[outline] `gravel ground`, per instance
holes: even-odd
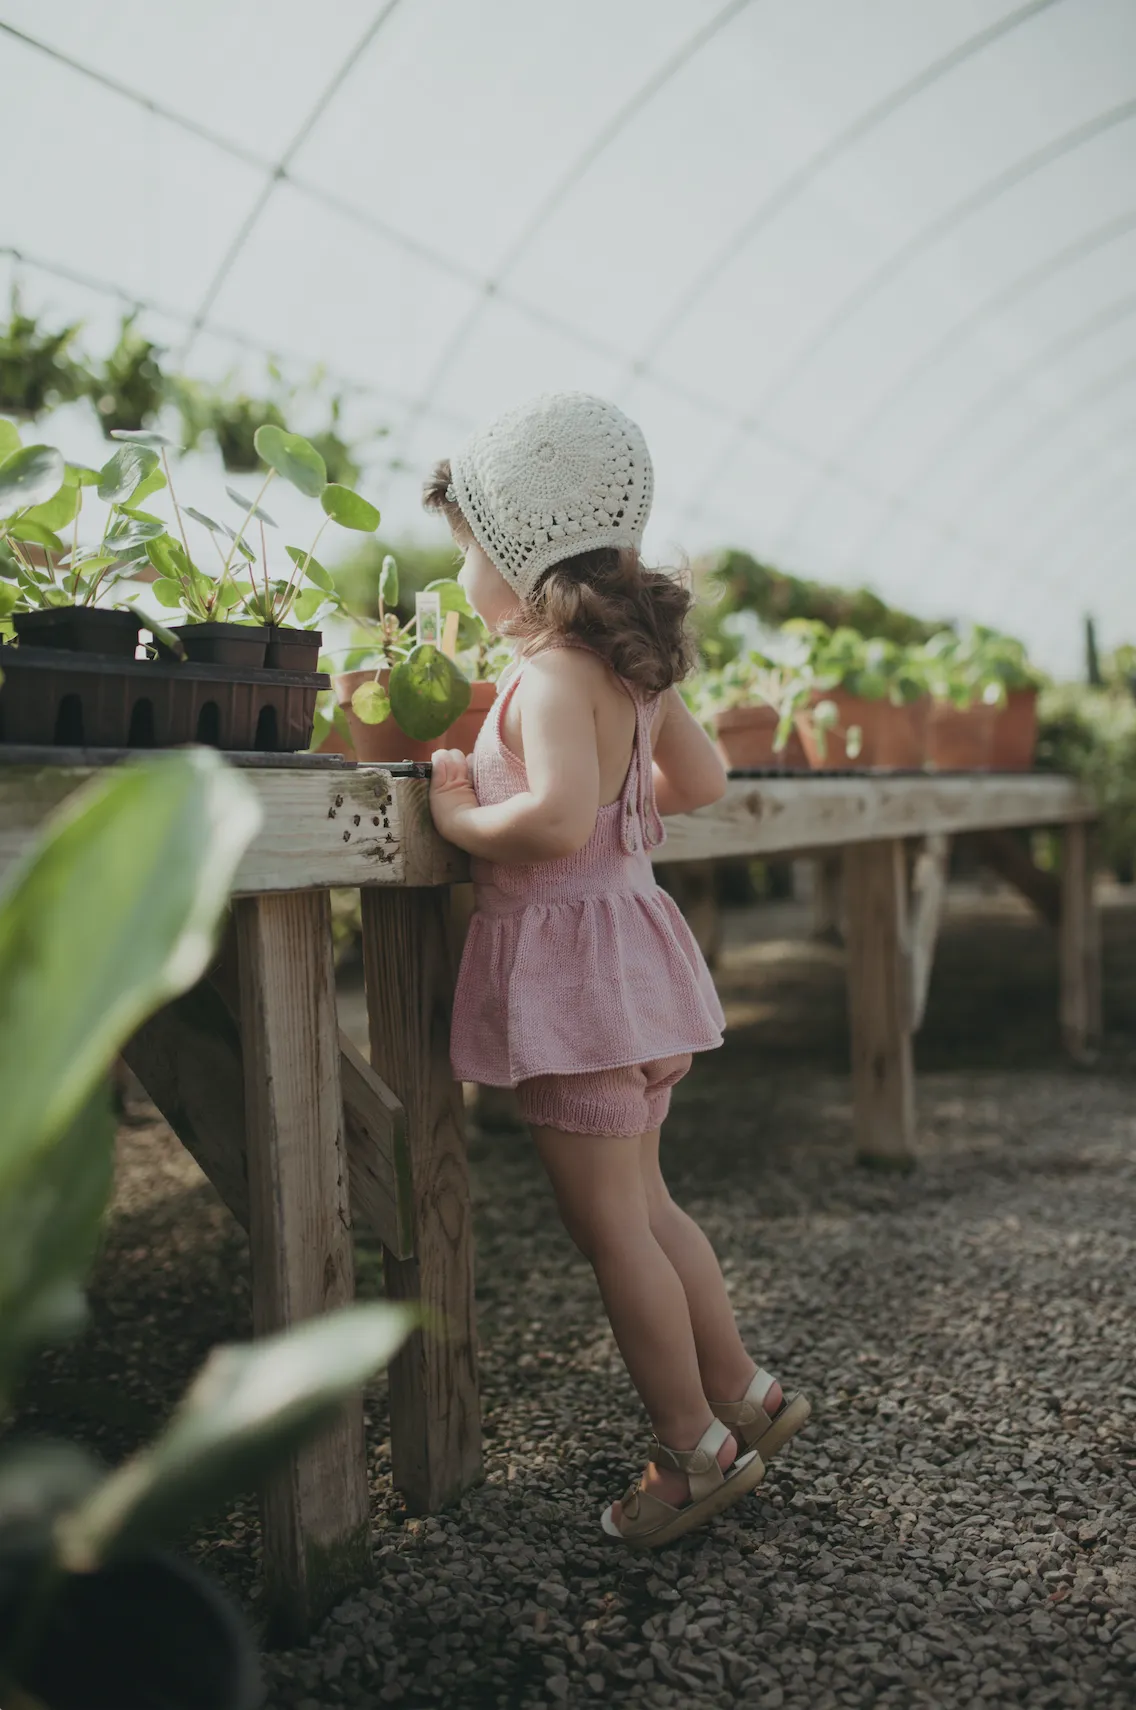
[[[753,1353],[814,1400],[814,1419],[755,1495],[706,1532],[654,1557],[633,1557],[600,1537],[597,1514],[641,1462],[646,1432],[585,1267],[559,1229],[533,1155],[522,1136],[473,1134],[487,1482],[440,1518],[409,1522],[391,1493],[383,1384],[367,1397],[376,1518],[376,1581],[335,1610],[308,1647],[266,1658],[270,1710],[322,1710],[331,1706],[732,1706],[740,1696],[754,1710],[868,1706],[1130,1706],[1136,1699],[1136,1395],[1132,1330],[1136,1269],[1135,910],[1117,907],[1109,915],[1109,1049],[1097,1073],[1069,1073],[1057,1066],[1050,938],[1006,900],[969,898],[948,921],[921,1048],[919,1171],[908,1179],[877,1176],[850,1167],[839,956],[829,948],[782,941],[783,917],[762,909],[734,922],[721,985],[734,1028],[725,1050],[683,1086],[665,1145],[673,1189],[715,1240]],[[45,1358],[32,1376],[20,1427],[78,1434],[114,1459],[150,1432],[212,1342],[248,1332],[241,1238],[169,1134],[144,1113],[122,1136],[118,1208],[93,1291],[94,1324],[77,1346]],[[254,1505],[242,1502],[190,1543],[255,1613],[257,1546]],[[376,1254],[359,1255],[364,1287],[375,1288]]]

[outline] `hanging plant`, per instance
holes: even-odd
[[[17,292],[13,289],[8,323],[0,331],[0,414],[30,421],[59,404],[81,397],[89,383],[89,376],[82,364],[70,354],[80,328],[80,323],[74,323],[55,331],[46,331],[37,319],[22,312]]]
[[[162,349],[135,330],[136,312],[123,317],[117,342],[105,361],[91,376],[89,394],[95,406],[104,434],[109,438],[120,432],[135,432],[152,424],[166,399],[168,388],[158,360]]]

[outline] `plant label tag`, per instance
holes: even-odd
[[[418,592],[415,596],[417,639],[418,644],[429,643],[437,647],[440,641],[442,628],[440,595],[436,592]]]

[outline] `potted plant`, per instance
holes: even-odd
[[[22,313],[18,293],[13,289],[8,323],[0,332],[0,414],[30,421],[57,405],[74,400],[85,392],[90,378],[81,362],[72,355],[72,347],[80,329],[79,323],[73,323],[56,331],[44,331],[36,319]]]
[[[683,688],[684,697],[696,716],[715,737],[722,760],[731,770],[805,769],[808,764],[795,719],[810,709],[815,680],[798,647],[796,660],[752,648],[740,657],[692,678]]]
[[[104,362],[91,372],[88,382],[88,392],[106,437],[117,437],[120,433],[144,429],[155,419],[166,400],[168,387],[158,361],[161,349],[135,329],[136,312],[123,317],[116,343]]]
[[[917,651],[883,637],[866,638],[847,625],[832,629],[818,620],[789,620],[784,632],[801,640],[807,648],[807,662],[815,678],[814,699],[826,699],[835,709],[835,720],[826,727],[815,720],[801,724],[802,740],[811,765],[815,767],[827,764],[906,769],[918,768],[923,764],[928,703],[926,683],[917,661]]]
[[[343,662],[346,668],[333,679],[336,700],[346,719],[351,745],[358,759],[372,761],[426,761],[439,745],[471,748],[495,694],[495,684],[484,679],[472,685],[454,658],[461,641],[478,648],[480,625],[455,579],[436,579],[424,591],[438,596],[443,622],[442,645],[419,640],[417,615],[404,622],[398,615],[399,586],[397,561],[389,553],[384,559],[378,584],[378,618],[359,621],[362,647],[352,649]]]
[[[993,737],[999,710],[1005,705],[1006,693],[975,630],[963,637],[952,631],[938,632],[919,651],[933,701],[928,724],[927,761],[937,769],[963,771],[991,769]]]
[[[1001,685],[1005,698],[994,719],[990,764],[995,771],[1026,771],[1032,768],[1038,737],[1038,697],[1045,680],[1044,675],[1030,664],[1024,643],[985,626],[975,626],[975,644],[981,651],[985,669]]]

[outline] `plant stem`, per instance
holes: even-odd
[[[262,552],[262,561],[264,588],[266,622],[274,622],[276,614],[271,596],[267,560],[267,551],[265,527],[263,520],[259,523]]]
[[[243,538],[246,526],[259,506],[262,499],[277,471],[270,469],[260,489],[248,510],[237,532],[238,538]],[[225,565],[225,574],[227,574],[234,554],[238,548],[235,540],[231,546]]]
[[[192,561],[192,556],[189,548],[183,520],[172,481],[166,448],[162,446],[161,454],[166,480],[187,560]]]

